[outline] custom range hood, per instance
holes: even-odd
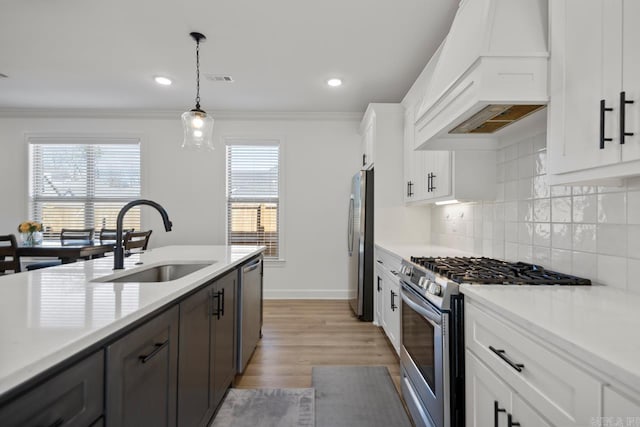
[[[545,107],[548,102],[547,75],[548,60],[547,27],[548,17],[546,0],[462,0],[449,33],[438,51],[427,66],[433,70],[427,84],[424,98],[417,111],[415,134],[417,148],[431,150],[454,150],[461,149],[484,150],[497,148],[500,129]]]

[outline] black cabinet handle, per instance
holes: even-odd
[[[505,350],[499,349],[494,348],[493,346],[489,346],[489,349],[518,372],[522,372],[522,370],[525,366],[524,364],[516,363],[510,360],[505,354]]]
[[[413,181],[408,181],[407,184],[407,195],[408,197],[412,197],[413,195],[412,186],[415,185],[411,182]]]
[[[600,139],[599,148],[604,150],[605,146],[605,142],[612,141],[612,138],[605,138],[605,112],[609,111],[613,111],[613,108],[607,107],[605,105],[605,101],[603,98],[600,102]]]
[[[499,413],[504,412],[506,412],[506,409],[502,408],[499,408],[499,404],[498,401],[494,401],[494,427],[499,427]]]
[[[626,92],[622,91],[620,94],[620,144],[625,144],[625,136],[632,136],[635,134],[632,132],[625,132],[626,124],[626,104],[632,104],[635,102],[632,100],[626,100]]]
[[[377,280],[377,291],[380,292],[381,290],[381,279],[378,275]]]
[[[397,307],[395,303],[395,297],[396,295],[394,291],[392,290],[390,290],[391,296],[391,307],[390,307],[392,311],[396,311],[395,310]]]
[[[508,414],[507,417],[508,423],[508,427],[515,427],[515,426],[519,427],[521,423],[513,421],[512,416],[512,414]]]
[[[365,166],[366,164],[366,154],[363,154],[362,159],[362,166]]]
[[[162,343],[157,343],[154,345],[155,347],[153,351],[147,355],[143,355],[139,356],[139,359],[143,364],[148,362],[150,360],[156,355],[165,347],[168,345],[169,341],[168,339]]]
[[[430,172],[427,176],[428,180],[427,181],[427,191],[430,192],[431,192],[431,181],[432,175]]]
[[[434,184],[434,179],[436,176],[433,172],[431,175],[431,191],[434,191],[436,188]]]
[[[378,263],[382,265],[384,264],[382,260],[378,259],[377,262]]]
[[[225,293],[225,288],[222,288],[222,289],[219,294],[220,294],[219,299],[218,299],[221,306],[221,308],[219,311],[221,312],[221,316],[224,316],[225,312],[225,297],[224,299]]]
[[[217,319],[219,319],[221,314],[220,299],[220,293],[218,292],[213,292],[212,290],[211,295],[211,313],[210,311],[211,316],[216,316]],[[214,303],[215,300],[215,305]]]

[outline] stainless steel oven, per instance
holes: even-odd
[[[462,304],[457,285],[437,280],[435,276],[403,264],[401,271],[401,381],[402,393],[408,408],[417,427],[447,427],[464,425],[464,395],[462,325],[461,312]]]
[[[409,394],[416,395],[420,400],[411,399],[413,404],[423,403],[431,419],[436,426],[445,426],[444,402],[448,397],[448,368],[449,349],[447,343],[448,315],[440,311],[418,295],[404,283],[402,287],[401,332],[402,337],[401,360],[403,371],[403,387],[406,387]],[[422,408],[411,408],[411,404],[407,403],[411,409],[418,411]],[[414,416],[414,421],[418,418],[423,418]],[[443,328],[445,332],[443,337]]]

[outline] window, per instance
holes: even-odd
[[[29,139],[30,163],[30,217],[41,222],[45,229],[45,238],[57,238],[62,228],[80,229],[85,228],[115,228],[117,215],[122,206],[132,200],[140,197],[140,147],[138,139],[112,139],[62,138],[33,137]],[[125,218],[125,228],[140,229],[140,209],[133,208]]]
[[[227,143],[227,240],[229,245],[266,245],[265,258],[281,259],[280,220],[280,149],[279,141],[244,141],[234,140]]]

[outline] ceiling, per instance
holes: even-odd
[[[4,2],[0,16],[0,72],[10,77],[0,79],[0,109],[97,109],[171,111],[193,108],[195,95],[195,44],[188,34],[192,31],[204,32],[208,40],[201,45],[201,73],[230,75],[236,80],[232,83],[213,82],[202,78],[201,87],[202,108],[209,111],[268,112],[362,112],[369,102],[400,102],[448,31],[457,6],[458,0],[321,0],[188,0],[10,0]],[[162,88],[152,80],[157,75],[171,77],[173,85]],[[326,79],[336,76],[344,80],[343,86],[333,89],[326,85]]]

